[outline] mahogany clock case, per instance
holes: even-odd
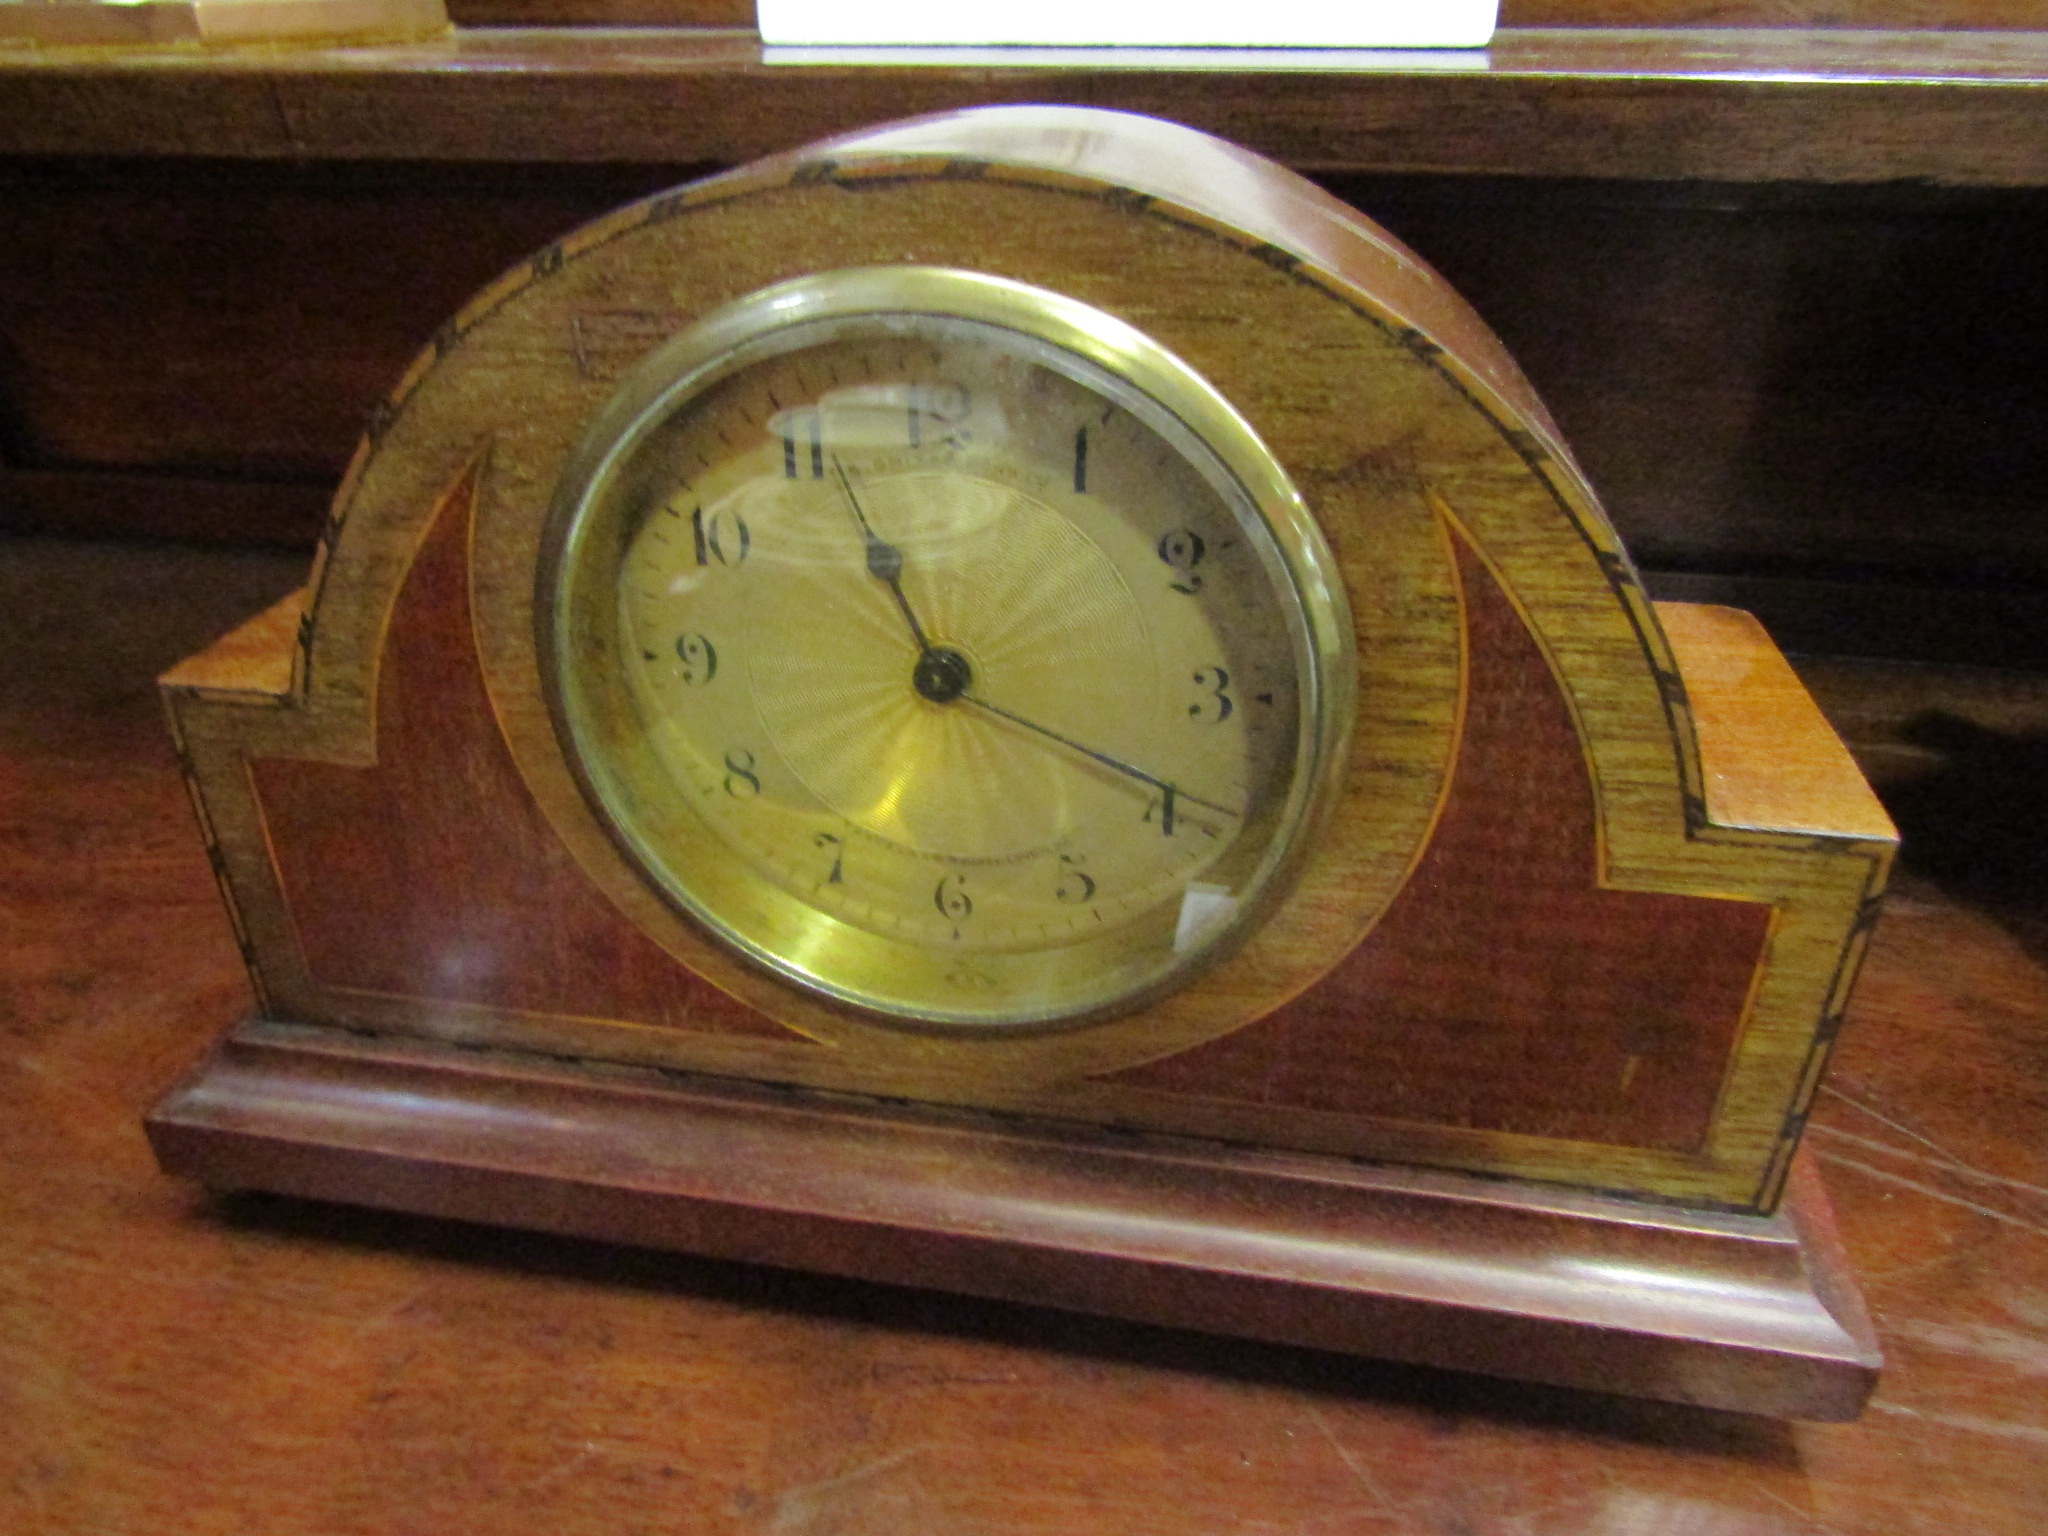
[[[1653,606],[1556,430],[1497,342],[1427,267],[1357,215],[1269,162],[1169,124],[1077,109],[1012,107],[899,124],[799,151],[620,210],[509,273],[445,326],[380,411],[341,492],[306,592],[165,676],[165,696],[262,1016],[157,1109],[151,1130],[165,1165],[210,1179],[549,1226],[1778,1412],[1853,1412],[1876,1363],[1856,1302],[1830,1265],[1817,1186],[1775,1216],[1894,846],[1884,814],[1761,630],[1729,610]],[[698,932],[621,858],[566,760],[541,688],[535,579],[550,496],[576,437],[642,355],[700,315],[792,275],[897,262],[984,272],[1073,297],[1136,326],[1215,385],[1284,465],[1336,552],[1357,629],[1358,702],[1338,809],[1292,892],[1239,950],[1170,997],[1091,1029],[984,1038],[906,1033],[785,986]],[[486,1104],[557,1107],[512,1154],[484,1130]],[[744,1143],[790,1174],[756,1186],[731,1160]],[[1485,1263],[1441,1249],[1480,1212]],[[661,1084],[674,1120],[643,1113]]]

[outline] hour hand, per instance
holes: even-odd
[[[902,589],[903,554],[898,547],[880,538],[868,520],[843,465],[835,453],[831,461],[835,476],[864,536],[868,573],[887,584],[921,654],[929,654],[934,649]]]

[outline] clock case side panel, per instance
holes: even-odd
[[[301,593],[165,675],[162,690],[204,835],[263,1013],[308,1024],[374,1032],[455,1033],[463,1018],[547,1019],[546,1044],[560,1055],[646,1032],[695,1038],[711,1056],[734,1037],[783,1044],[789,1032],[711,988],[639,934],[560,855],[508,758],[477,674],[466,591],[473,506],[489,455],[479,455],[435,502],[381,625],[361,710],[342,710],[305,690]]]

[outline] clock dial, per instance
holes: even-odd
[[[1109,317],[993,279],[912,270],[805,280],[823,314],[788,316],[773,290],[740,306],[754,328],[722,320],[634,386],[564,489],[556,701],[587,785],[621,843],[663,891],[721,937],[800,984],[908,1023],[983,1026],[1080,1020],[1149,998],[1225,950],[1283,885],[1331,754],[1314,630],[1329,623],[1312,524],[1263,509],[1240,465],[1257,445],[1247,429],[1199,431],[1200,382],[1152,348],[1141,367],[1112,367],[1067,343],[1130,338]]]

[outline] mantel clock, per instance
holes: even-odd
[[[1172,124],[1075,108],[995,108],[889,125],[783,155],[619,210],[510,272],[447,324],[374,417],[304,590],[164,678],[172,722],[256,991],[258,1009],[151,1116],[160,1158],[208,1181],[511,1223],[1785,1415],[1854,1413],[1877,1357],[1798,1141],[1887,872],[1894,835],[1843,749],[1755,623],[1729,610],[1652,603],[1554,424],[1494,337],[1428,267],[1355,212],[1262,159]]]

